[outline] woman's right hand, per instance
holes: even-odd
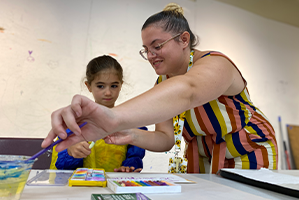
[[[65,140],[56,145],[57,153],[79,142],[84,141],[95,141],[103,138],[112,133],[117,126],[114,114],[111,109],[104,106],[98,104],[86,97],[81,95],[75,95],[72,100],[71,105],[60,109],[52,113],[51,118],[51,122],[52,128],[42,143],[42,147],[45,148],[49,146],[57,136]],[[68,137],[65,130],[68,128],[75,133]],[[82,124],[84,122],[88,122],[81,130],[78,125]]]
[[[85,141],[83,141],[81,142],[71,146],[67,149],[68,154],[73,157],[76,158],[86,158],[89,154],[90,156],[91,150],[89,148],[89,143]]]

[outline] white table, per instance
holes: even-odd
[[[213,174],[186,174],[181,177],[197,182],[194,184],[181,184],[182,188],[182,193],[148,194],[145,195],[154,200],[185,200],[183,199],[189,200],[198,199],[202,200],[206,199],[213,200],[234,200],[249,199],[262,200],[269,199],[274,200],[289,199],[291,200],[296,198],[248,185],[226,179]],[[109,188],[95,187],[79,187],[59,186],[28,186],[26,185],[20,200],[33,200],[37,199],[54,200],[90,200],[93,193],[101,194],[113,193]],[[279,173],[287,174],[299,176],[299,170],[281,170],[276,172]],[[32,170],[30,174],[29,178],[33,177],[37,172],[37,170]],[[107,173],[108,177],[111,173]],[[135,173],[131,173],[133,177]]]

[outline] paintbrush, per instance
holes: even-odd
[[[54,146],[62,141],[63,141],[63,139],[59,139],[47,147],[43,149],[25,161],[34,160],[38,157],[43,154]],[[68,137],[72,134],[74,133],[69,129],[66,129],[67,137]],[[79,126],[81,129],[85,124],[86,126],[87,122],[85,122],[80,125]]]

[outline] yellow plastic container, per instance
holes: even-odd
[[[107,185],[105,170],[104,169],[96,168],[77,168],[69,179],[69,186],[91,186],[106,187]]]

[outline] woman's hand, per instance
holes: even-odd
[[[45,148],[50,145],[57,136],[65,140],[60,143],[56,146],[56,150],[59,152],[79,142],[84,141],[94,141],[102,138],[113,132],[113,130],[116,126],[115,117],[111,109],[104,106],[98,104],[86,97],[81,95],[75,95],[72,100],[71,105],[60,109],[52,113],[51,117],[52,127],[48,135],[44,140],[41,147]],[[71,136],[67,137],[66,130],[68,128],[74,132]],[[88,122],[81,130],[77,124],[82,124],[84,122]]]
[[[119,131],[115,133],[109,135],[104,138],[105,143],[110,144],[121,145],[130,144],[132,143],[132,139],[134,136],[133,137],[134,132],[132,131],[135,129],[129,129],[127,130]]]
[[[131,166],[132,167],[124,166],[119,167],[121,168],[116,168],[115,167],[114,172],[137,172],[135,173],[139,172],[138,173],[142,171],[142,168],[135,169],[135,167]]]
[[[89,143],[85,141],[78,143],[69,147],[67,150],[68,154],[73,157],[76,158],[86,158],[89,154],[90,156],[91,150],[89,148]]]

